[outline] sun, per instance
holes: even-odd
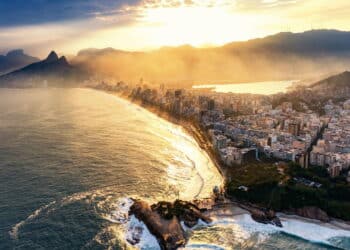
[[[232,41],[243,40],[247,40],[257,33],[251,24],[251,20],[249,16],[233,12],[228,8],[223,6],[213,7],[185,6],[174,8],[158,8],[146,9],[143,14],[140,21],[142,27],[147,28],[147,36],[153,44],[166,45],[176,45],[189,44],[197,46],[201,46],[206,44],[219,45]]]
[[[126,50],[140,50],[145,51],[159,48],[165,46],[172,46],[191,45],[197,47],[201,47],[220,46],[233,41],[243,41],[267,35],[267,23],[280,23],[280,20],[273,19],[270,15],[266,15],[259,13],[248,13],[240,11],[229,5],[216,5],[212,6],[200,5],[184,5],[175,7],[157,7],[137,9],[137,13],[133,22],[124,26],[113,25],[106,28],[77,39],[76,43],[72,45],[72,51],[82,47],[90,47],[93,43],[96,48],[113,47],[122,48]]]

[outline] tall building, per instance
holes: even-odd
[[[212,99],[211,98],[208,102],[208,110],[214,110],[215,108],[215,101]]]
[[[333,164],[331,165],[333,166],[328,167],[328,171],[331,177],[333,178],[339,176],[342,169],[342,167],[339,163],[335,163]]]
[[[180,89],[176,90],[175,91],[175,97],[177,98],[181,96],[182,94],[182,90]]]
[[[290,124],[289,122],[288,128],[288,132],[293,135],[295,136],[299,136],[300,134],[300,123],[296,122],[291,122]]]
[[[301,154],[298,161],[300,166],[304,168],[308,168],[309,166],[309,157],[308,153],[303,153],[305,154]]]

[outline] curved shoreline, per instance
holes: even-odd
[[[166,112],[159,109],[159,108],[149,105],[143,105],[141,102],[133,100],[127,96],[119,94],[116,92],[112,92],[103,90],[93,89],[94,90],[103,92],[116,97],[121,100],[125,101],[136,106],[137,108],[141,108],[153,115],[166,121],[176,126],[184,132],[189,138],[184,137],[183,140],[188,140],[195,145],[200,152],[204,155],[208,168],[212,164],[215,169],[221,178],[220,183],[216,184],[223,188],[224,188],[227,180],[224,171],[220,166],[219,159],[210,149],[210,145],[208,145],[206,135],[202,133],[202,131],[190,122],[182,119],[178,119],[171,116]],[[205,179],[200,172],[196,163],[191,159],[189,159],[194,167],[197,171],[197,174],[202,181],[200,189],[192,200],[199,198],[206,184]],[[212,198],[210,197],[204,197],[207,198]],[[189,139],[190,137],[193,141]]]
[[[190,122],[185,120],[181,118],[175,118],[171,116],[165,111],[163,111],[158,108],[151,105],[142,104],[141,101],[133,100],[127,96],[116,93],[118,92],[113,92],[101,90],[98,90],[112,95],[121,98],[130,102],[131,103],[135,104],[139,107],[143,108],[148,111],[157,116],[171,123],[179,126],[190,136],[195,140],[199,148],[208,155],[208,162],[210,159],[220,174],[225,183],[226,181],[226,177],[224,169],[220,165],[220,161],[217,155],[215,155],[208,144],[208,140],[205,135],[200,129]]]
[[[185,132],[195,140],[201,150],[206,153],[209,162],[211,160],[221,176],[223,181],[222,186],[224,186],[228,180],[225,174],[225,170],[221,166],[219,157],[213,151],[208,142],[208,139],[204,133],[200,129],[190,122],[183,119],[170,116],[167,112],[163,111],[158,108],[151,105],[146,105],[137,100],[133,100],[127,96],[119,94],[115,92],[106,91],[102,90],[104,92],[113,95],[137,105],[142,108],[163,119],[171,123],[179,126],[184,129]],[[322,227],[325,227],[336,230],[350,230],[350,225],[348,222],[333,218],[329,218],[332,220],[327,223],[321,221],[299,216],[295,214],[290,214],[279,212],[278,215],[284,220],[290,220],[288,219],[297,220],[306,223],[315,224]],[[231,210],[235,210],[234,212],[227,214],[222,214],[221,217],[230,216],[234,216],[246,214],[252,215],[251,214],[250,208],[254,209],[258,208],[252,204],[241,204],[236,201],[231,201],[228,203],[222,205],[227,206],[225,211]],[[218,211],[222,211],[222,207],[214,205],[207,213],[212,214],[219,217],[218,215]]]

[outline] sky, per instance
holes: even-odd
[[[155,49],[164,46],[176,46],[187,44],[200,47],[205,46],[217,46],[234,41],[242,41],[273,34],[280,32],[300,32],[312,29],[327,29],[350,30],[350,0],[344,0],[206,0],[0,0],[0,53],[4,53],[12,49],[23,48],[26,52],[36,56],[44,57],[51,50],[70,55],[76,54],[79,50],[87,48],[101,48],[112,47],[117,49],[135,51]]]

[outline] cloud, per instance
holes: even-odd
[[[242,10],[256,11],[257,10],[264,10],[272,8],[281,7],[286,7],[297,4],[301,1],[299,0],[236,0],[236,8]]]
[[[0,27],[19,26],[64,21],[86,19],[93,18],[97,16],[109,16],[113,14],[125,5],[132,5],[137,4],[141,0],[58,0],[56,1],[50,0],[0,0]]]
[[[243,40],[264,36],[283,31],[301,32],[312,28],[317,29],[324,28],[349,29],[350,2],[346,0],[337,0],[336,4],[330,5],[327,1],[313,0],[179,0],[0,0],[0,51],[4,52],[14,48],[22,48],[37,55],[44,56],[50,49],[56,49],[60,52],[73,53],[82,48],[91,47],[112,47],[129,50],[140,50],[154,48],[166,45],[174,46],[187,43],[197,46],[205,44],[221,44],[232,41]]]
[[[234,6],[235,4],[235,0],[142,0],[137,4],[133,5],[129,5],[129,9],[139,9],[137,10],[160,8],[169,8],[190,7],[208,7],[229,6]]]
[[[289,5],[294,4],[301,0],[143,0],[133,7],[146,8],[167,8],[190,7],[220,7],[224,6],[229,7],[234,7],[238,9],[244,9],[248,8],[256,10],[256,9],[273,7]]]
[[[290,5],[298,2],[300,0],[56,0],[0,0],[0,27],[8,27],[30,25],[38,25],[42,24],[82,20],[95,18],[107,22],[125,22],[128,16],[128,21],[136,20],[146,9],[167,8],[192,7],[226,7],[237,10],[256,10],[273,7]]]

